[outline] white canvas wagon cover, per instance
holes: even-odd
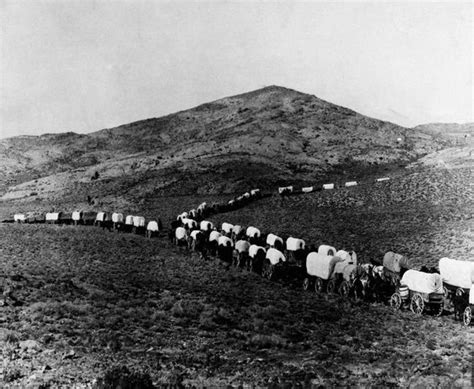
[[[272,265],[277,265],[280,261],[285,263],[286,259],[283,253],[280,251],[274,248],[269,248],[266,254],[266,259],[268,259]]]
[[[214,227],[213,223],[209,221],[201,221],[200,224],[200,229],[204,231],[207,231],[213,229]]]
[[[422,272],[415,270],[407,270],[400,281],[401,285],[405,285],[412,291],[423,293],[439,293],[443,294],[443,284],[442,279],[440,275],[436,273],[428,273]]]
[[[115,211],[112,215],[112,222],[115,223],[123,223],[123,214],[121,213],[115,213]]]
[[[182,221],[182,223],[188,227],[190,229],[197,227],[197,222],[195,220],[188,218],[183,218]]]
[[[250,244],[248,241],[244,240],[240,240],[235,243],[235,248],[239,253],[248,252],[249,252]]]
[[[474,305],[474,285],[472,285],[470,289],[469,296],[469,304]]]
[[[474,261],[463,261],[451,259],[446,257],[440,259],[439,264],[439,268],[442,279],[444,282],[453,286],[464,288],[470,288],[474,282]]]
[[[266,253],[266,249],[264,247],[257,245],[251,245],[249,248],[249,256],[252,258],[254,258],[258,251],[261,250]]]
[[[147,225],[147,230],[150,231],[156,232],[159,231],[158,224],[156,221],[149,221]]]
[[[177,227],[175,231],[175,236],[177,240],[181,240],[185,239],[187,235],[186,230],[182,227]]]
[[[289,237],[286,242],[286,246],[287,250],[291,251],[295,251],[306,248],[305,247],[305,241],[302,239],[295,238],[291,237]]]
[[[15,214],[14,217],[14,221],[25,221],[26,219],[26,218],[25,214]]]
[[[48,212],[50,213],[46,213],[45,220],[48,221],[55,221],[59,220],[59,212]]]
[[[104,221],[105,219],[105,212],[98,212],[96,216],[96,221]]]
[[[72,214],[72,220],[76,221],[80,221],[82,212],[80,211],[74,211]]]
[[[278,240],[279,241],[283,244],[283,239],[280,237],[272,233],[270,233],[269,235],[268,233],[266,240],[266,244],[271,245],[269,246],[274,246],[276,241]]]
[[[348,252],[344,250],[340,250],[336,252],[335,255],[336,256],[340,257],[343,261],[349,264],[352,263],[352,264],[356,264],[357,262],[357,258],[355,252]]]
[[[312,252],[308,254],[306,261],[306,268],[309,275],[318,277],[325,280],[329,279],[333,273],[336,263],[343,261],[338,257]]]
[[[358,274],[359,270],[357,265],[353,264],[348,264],[344,262],[340,263],[337,263],[335,266],[334,273],[338,273],[342,274],[343,279],[347,281],[351,281]],[[343,266],[341,267],[338,266],[342,264]]]
[[[221,234],[217,231],[213,230],[215,231],[211,231],[209,238],[209,242],[213,241],[215,241],[213,240],[218,241],[218,240],[221,236]]]
[[[389,251],[384,255],[383,262],[383,266],[389,270],[393,272],[398,273],[401,271],[401,268],[409,269],[410,266],[409,266],[407,258],[400,254],[399,254]]]
[[[144,227],[145,225],[145,218],[141,216],[133,216],[133,223],[134,227]]]
[[[195,240],[197,239],[197,235],[202,233],[201,231],[197,230],[193,230],[190,234],[191,238]]]
[[[303,187],[302,190],[303,193],[309,193],[313,191],[314,189],[314,187],[312,186],[310,187]]]
[[[229,223],[225,222],[223,222],[221,227],[224,232],[227,233],[231,233],[233,228],[233,225]]]
[[[236,235],[240,233],[242,230],[242,226],[238,225],[234,225],[232,229],[232,233],[236,234]]]
[[[218,245],[222,246],[233,247],[233,242],[229,237],[225,236],[220,236],[217,241],[218,241]]]
[[[250,237],[260,237],[261,233],[260,230],[255,227],[251,226],[249,226],[246,231],[246,235]]]
[[[318,249],[318,252],[319,254],[328,255],[334,256],[337,251],[334,247],[327,245],[320,245]]]
[[[134,216],[132,215],[127,215],[125,220],[125,224],[128,225],[133,225],[133,220]]]

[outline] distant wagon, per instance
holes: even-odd
[[[334,292],[336,288],[336,283],[334,279],[334,270],[337,263],[344,260],[334,255],[336,251],[332,246],[322,245],[318,248],[318,252],[312,252],[307,255],[306,260],[306,272],[307,274],[303,282],[303,289],[308,290],[312,288],[317,292],[322,292],[326,290],[330,292]]]
[[[292,186],[288,186],[284,187],[280,187],[278,188],[278,192],[281,196],[288,195],[292,193],[293,193],[294,187]]]
[[[17,223],[25,223],[26,221],[26,215],[24,214],[15,214],[14,217],[14,222]]]
[[[235,247],[233,255],[233,264],[238,267],[246,267],[249,271],[250,269],[250,263],[249,250],[251,246],[250,243],[246,240],[239,240],[235,243]]]
[[[158,234],[159,232],[159,226],[157,221],[149,221],[146,228],[146,237],[149,238]]]
[[[133,216],[133,227],[132,232],[136,234],[143,234],[145,231],[145,218],[141,216]]]
[[[113,212],[111,217],[112,221],[112,227],[114,231],[121,229],[122,229],[124,222],[124,217],[122,213]]]
[[[314,191],[314,187],[312,186],[308,187],[303,187],[302,190],[303,193],[310,193]]]
[[[81,223],[82,215],[82,211],[77,211],[77,210],[72,213],[72,220],[74,225],[77,225]]]
[[[358,185],[357,181],[350,181],[345,183],[345,187],[349,187],[356,186]]]
[[[26,220],[26,215],[22,213],[15,213],[17,214],[13,215],[13,219],[15,223],[24,223]]]
[[[283,239],[275,234],[269,233],[266,238],[266,245],[270,248],[276,248],[280,250],[283,250],[284,244]]]
[[[125,219],[124,228],[125,231],[127,232],[131,232],[133,229],[133,221],[135,216],[131,215],[127,215]]]
[[[232,234],[232,230],[234,226],[232,224],[225,222],[223,224],[222,222],[221,230],[228,236],[230,236]]]
[[[60,215],[62,213],[58,212],[47,212],[45,218],[46,223],[51,224],[57,224],[59,223]]]
[[[264,247],[257,245],[254,244],[250,245],[248,254],[249,256],[249,261],[248,265],[249,269],[250,270],[259,274],[261,274],[264,261],[265,261],[266,254],[266,250]]]
[[[83,211],[81,214],[81,223],[85,225],[93,225],[96,219],[97,213],[93,211]]]
[[[285,255],[279,250],[275,248],[269,248],[266,253],[265,259],[263,263],[262,270],[262,276],[270,280],[275,280],[278,276],[283,266],[286,261]]]
[[[328,184],[323,184],[323,189],[327,190],[331,190],[334,189],[335,185],[334,187],[334,183],[330,183]]]

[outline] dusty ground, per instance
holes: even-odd
[[[299,284],[271,283],[247,272],[228,268],[216,261],[203,262],[186,251],[174,248],[163,238],[148,240],[139,236],[116,234],[84,226],[0,225],[0,280],[6,306],[0,307],[0,340],[3,360],[0,385],[88,385],[113,365],[123,365],[149,372],[155,384],[180,383],[201,386],[249,385],[266,386],[276,382],[290,386],[414,386],[469,387],[472,383],[472,350],[474,346],[474,330],[464,328],[450,316],[435,318],[428,316],[416,317],[409,312],[396,312],[381,304],[352,303],[336,298],[302,292]],[[263,199],[241,210],[212,217],[212,220],[255,225],[269,231],[300,236],[315,244],[322,242],[356,250],[361,258],[368,259],[390,249],[409,255],[417,263],[434,263],[443,255],[466,259],[474,257],[472,171],[459,169],[451,172],[439,171],[405,176],[396,181],[369,188],[365,187],[284,198]],[[155,214],[170,215],[198,204],[202,198],[181,197],[150,200],[134,205]],[[13,203],[3,203],[1,213],[6,214]]]

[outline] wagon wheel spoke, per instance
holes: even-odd
[[[323,280],[318,277],[315,281],[315,291],[319,293],[323,292]]]
[[[305,277],[303,281],[303,290],[308,291],[310,288],[310,281],[309,277]]]
[[[472,310],[470,306],[466,307],[463,313],[463,322],[465,326],[469,326],[471,324],[472,316]]]
[[[412,312],[418,315],[421,315],[423,312],[425,304],[423,299],[421,295],[417,293],[412,297],[411,302],[411,308]]]
[[[401,308],[402,302],[401,295],[397,292],[393,294],[390,299],[390,306],[397,310]]]

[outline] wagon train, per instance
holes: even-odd
[[[303,289],[319,292],[336,293],[344,297],[362,298],[387,302],[396,309],[409,309],[418,316],[427,311],[439,316],[443,311],[454,312],[456,318],[461,319],[466,326],[471,324],[474,307],[474,262],[442,258],[439,262],[439,273],[414,270],[408,258],[390,251],[385,254],[379,266],[367,263],[359,264],[355,252],[336,249],[328,245],[320,245],[317,252],[313,245],[308,248],[305,241],[291,236],[286,239],[272,233],[266,234],[254,226],[245,227],[225,222],[217,229],[211,221],[204,219],[210,214],[229,210],[245,204],[253,198],[262,197],[260,190],[252,190],[223,204],[211,204],[203,203],[187,212],[182,212],[171,224],[168,236],[176,245],[185,247],[196,252],[205,259],[208,253],[239,268],[255,272],[270,280],[275,280],[281,276],[297,275],[303,277]],[[72,212],[16,213],[10,222],[25,223],[78,224],[95,225],[118,231],[142,234],[150,238],[158,235],[162,228],[160,219],[148,220],[141,216],[129,215],[125,217],[122,213],[103,211],[98,212],[78,210]],[[284,189],[282,194],[289,194]]]

